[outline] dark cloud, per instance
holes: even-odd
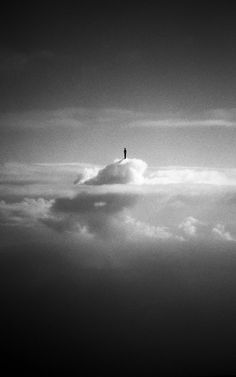
[[[130,193],[114,193],[96,194],[83,192],[72,198],[60,198],[56,199],[52,207],[53,210],[68,213],[75,213],[79,214],[90,213],[99,213],[114,214],[128,207],[132,207],[137,201],[139,195]]]
[[[51,209],[52,216],[42,220],[46,225],[60,232],[69,230],[81,235],[83,237],[87,237],[97,235],[99,238],[104,237],[104,241],[111,239],[117,240],[123,242],[125,228],[122,224],[125,218],[123,211],[134,207],[137,202],[140,195],[132,193],[101,193],[97,194],[93,193],[82,192],[73,198],[60,198],[56,199]]]

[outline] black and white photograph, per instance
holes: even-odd
[[[158,2],[96,1],[31,3],[6,3],[1,10],[0,35],[0,347],[0,375],[51,376],[61,373],[67,376],[236,376],[236,3],[232,1],[162,1]]]

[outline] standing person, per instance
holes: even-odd
[[[124,159],[126,159],[127,154],[127,150],[125,146],[124,151]]]

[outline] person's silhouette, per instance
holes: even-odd
[[[124,159],[126,159],[127,153],[127,149],[125,147],[124,149]]]

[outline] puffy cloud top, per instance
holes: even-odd
[[[148,165],[143,161],[139,159],[123,159],[121,160],[116,160],[112,163],[99,170],[96,175],[84,181],[79,182],[90,185],[118,184],[128,184],[126,183],[140,184],[144,182],[144,174]]]

